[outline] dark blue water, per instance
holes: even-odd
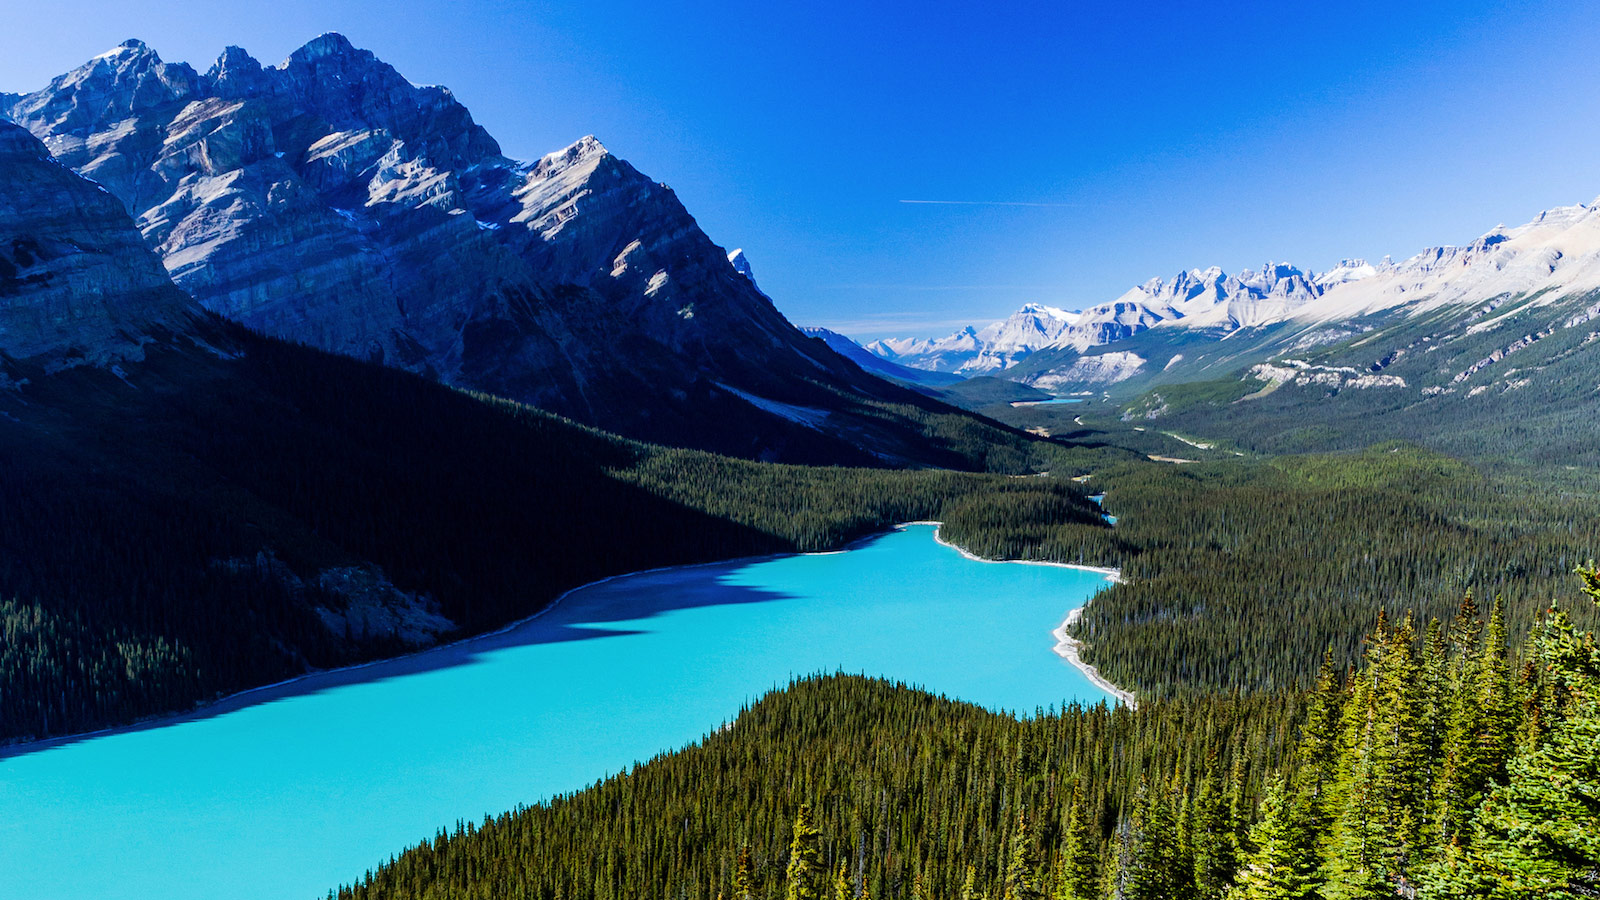
[[[509,632],[354,671],[328,673],[256,695],[262,702],[217,715],[89,739],[0,760],[0,896],[8,898],[275,898],[317,898],[442,827],[578,788],[640,760],[695,740],[735,715],[742,704],[798,675],[838,670],[888,676],[995,708],[1029,712],[1068,700],[1102,701],[1104,695],[1054,653],[1051,630],[1106,583],[1104,573],[1059,567],[973,561],[934,541],[932,526],[918,525],[859,545],[850,551],[670,570],[618,579],[576,591],[550,612]]]

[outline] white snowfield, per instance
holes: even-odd
[[[1005,320],[977,329],[969,327],[944,339],[884,339],[865,345],[870,351],[905,365],[969,375],[998,372],[1045,348],[1069,348],[1079,352],[1113,343],[1153,327],[1213,329],[1225,336],[1237,330],[1284,322],[1329,327],[1306,332],[1297,346],[1302,348],[1347,337],[1356,332],[1338,325],[1371,314],[1401,310],[1411,316],[1445,307],[1497,303],[1511,297],[1537,294],[1536,305],[1600,289],[1600,198],[1592,203],[1553,208],[1515,229],[1499,226],[1467,245],[1432,247],[1402,261],[1347,259],[1321,274],[1270,261],[1260,268],[1231,275],[1216,267],[1183,271],[1169,281],[1155,277],[1107,303],[1075,313],[1031,303]],[[1091,364],[1090,370],[1128,372],[1126,359]],[[1472,329],[1485,331],[1499,324],[1491,307]],[[1600,303],[1573,318],[1569,328],[1600,316]],[[1069,383],[1074,379],[1064,368],[1052,382]],[[1358,386],[1391,386],[1377,378]]]

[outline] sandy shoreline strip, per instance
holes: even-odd
[[[1068,634],[1068,629],[1080,620],[1085,607],[1081,606],[1070,611],[1062,623],[1052,632],[1058,641],[1053,651],[1082,672],[1095,685],[1115,697],[1131,709],[1137,710],[1137,702],[1135,694],[1119,687],[1103,677],[1094,666],[1083,661],[1081,657],[1082,642]]]
[[[1083,661],[1081,654],[1083,643],[1070,635],[1067,631],[1080,620],[1084,609],[1090,601],[1085,600],[1084,605],[1069,611],[1065,619],[1051,632],[1058,642],[1053,649],[1056,654],[1083,673],[1090,682],[1132,709],[1137,709],[1136,694],[1119,687],[1100,674],[1097,668]],[[935,542],[954,549],[970,560],[989,563],[1005,563],[1049,566],[1082,570],[1105,575],[1108,582],[1123,583],[1120,569],[1036,560],[994,560],[980,557],[944,539],[938,531],[943,524],[935,520],[901,523],[900,528],[911,525],[935,525]]]

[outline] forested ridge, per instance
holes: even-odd
[[[1364,451],[1176,466],[1144,461],[1112,462],[1095,472],[1088,484],[1105,492],[1105,509],[1119,517],[1116,529],[1090,531],[1057,522],[1044,496],[1009,495],[957,511],[948,518],[944,536],[977,554],[995,558],[1031,558],[1121,566],[1124,578],[1090,603],[1076,632],[1088,645],[1084,657],[1114,681],[1146,694],[1201,689],[1257,689],[1309,687],[1324,651],[1331,646],[1340,667],[1359,660],[1361,638],[1377,610],[1446,618],[1464,591],[1503,597],[1512,634],[1524,634],[1545,604],[1600,544],[1600,494],[1589,481],[1546,472],[1531,478],[1480,467],[1409,445],[1394,444]],[[1591,609],[1575,612],[1586,625],[1600,620]]]
[[[626,441],[536,410],[444,388],[420,378],[256,336],[216,321],[209,339],[229,353],[154,348],[127,377],[87,368],[34,377],[0,397],[0,741],[50,736],[128,722],[318,668],[352,663],[499,626],[537,611],[571,587],[627,571],[784,551],[831,549],[902,520],[936,518],[981,494],[1044,490],[1076,529],[1105,530],[1079,486],[996,474],[771,465]],[[1075,452],[965,416],[929,416],[927,440],[1006,472],[1049,468]],[[416,621],[443,623],[442,632],[406,634]]]
[[[1308,686],[1326,647],[1342,665],[1358,658],[1360,638],[1376,608],[1444,615],[1464,589],[1505,596],[1512,633],[1521,634],[1564,575],[1600,542],[1600,502],[1587,482],[1517,480],[1403,444],[1353,454],[1230,460],[1176,468],[1102,442],[1069,447],[993,429],[976,419],[930,425],[951,447],[992,445],[971,458],[1007,474],[776,465],[625,441],[534,410],[253,336],[234,335],[248,347],[237,359],[153,353],[133,384],[93,370],[61,373],[5,398],[0,445],[9,464],[0,471],[0,738],[40,737],[123,723],[306,671],[406,651],[417,644],[371,617],[341,627],[336,618],[361,595],[333,573],[356,571],[392,599],[413,596],[452,626],[433,640],[480,631],[532,613],[570,587],[624,571],[766,553],[834,548],[903,520],[942,519],[944,538],[981,555],[1122,566],[1126,581],[1097,597],[1079,627],[1087,658],[1116,682],[1150,696],[1193,690]],[[1102,490],[1119,526],[1106,528],[1084,494]]]
[[[1362,665],[1341,673],[1327,657],[1310,692],[1223,693],[1149,702],[1137,709],[1073,706],[1020,720],[880,681],[841,676],[805,680],[769,695],[694,747],[663,756],[575,794],[443,832],[330,896],[345,900],[428,898],[755,898],[1074,900],[1288,900],[1292,898],[1580,898],[1600,894],[1600,647],[1559,608],[1546,613],[1517,653],[1508,648],[1502,607],[1484,616],[1469,595],[1448,623],[1382,616],[1364,641]],[[1584,593],[1600,603],[1600,574],[1585,570]]]

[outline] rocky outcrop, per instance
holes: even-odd
[[[122,201],[178,285],[210,309],[270,334],[428,374],[451,384],[498,393],[634,436],[745,453],[769,451],[794,429],[741,396],[815,407],[886,389],[792,327],[704,233],[669,188],[646,177],[590,136],[530,164],[511,160],[446,88],[414,86],[374,55],[331,33],[314,40],[274,67],[230,46],[204,74],[162,61],[151,49],[133,40],[9,104],[9,115],[48,143],[59,161],[99,181]]]
[[[160,333],[185,326],[188,317],[200,314],[184,294],[172,286],[157,257],[144,244],[121,204],[110,194],[90,184],[54,161],[41,143],[19,127],[0,120],[0,172],[4,173],[4,190],[0,190],[0,355],[11,360],[30,362],[52,370],[83,363],[101,364],[142,355],[142,345]]]

